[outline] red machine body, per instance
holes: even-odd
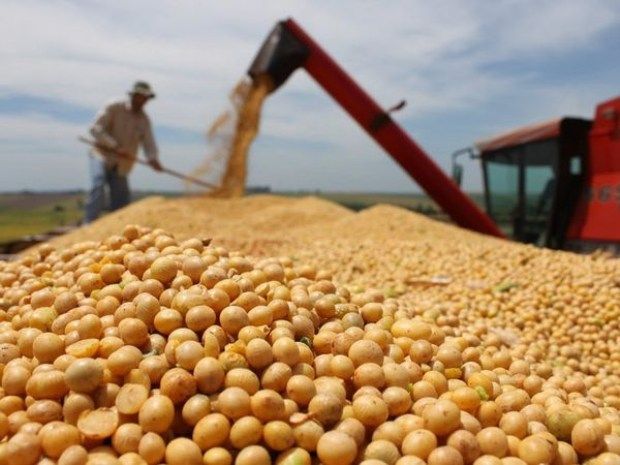
[[[277,24],[263,45],[248,72],[253,77],[266,73],[272,76],[276,88],[284,82],[295,69],[302,66],[329,95],[337,101],[358,123],[433,199],[458,225],[482,233],[499,237],[505,237],[492,220],[463,192],[386,112],[291,18]]]
[[[585,174],[585,184],[572,221],[568,230],[567,237],[570,242],[579,241],[596,247],[620,242],[620,97],[602,103],[597,106],[592,128],[589,134],[589,153],[587,159]]]

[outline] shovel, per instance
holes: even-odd
[[[121,158],[134,160],[138,163],[143,165],[150,166],[149,162],[143,159],[136,157],[135,158],[121,151],[114,149],[108,147],[95,141],[79,135],[78,140],[92,147],[107,151],[113,153],[116,157]],[[168,168],[162,167],[161,172],[165,173],[191,183],[210,189],[216,189],[218,186],[206,182],[197,178],[172,170]]]

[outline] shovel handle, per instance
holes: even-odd
[[[127,154],[116,149],[110,148],[100,143],[82,136],[78,136],[79,141],[91,146],[91,147],[107,151],[112,153],[119,158],[130,159],[134,160],[138,163],[146,166],[150,166],[149,162],[138,157],[132,157]],[[194,184],[211,189],[217,188],[218,186],[208,183],[199,179],[176,171],[162,166],[161,171],[162,172]]]

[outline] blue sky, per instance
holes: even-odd
[[[227,93],[241,76],[275,21],[292,15],[385,108],[404,98],[410,105],[394,117],[445,170],[449,170],[450,153],[476,140],[513,127],[562,115],[591,117],[596,103],[620,94],[620,3],[614,0],[572,1],[395,1],[269,1],[265,2],[141,1],[126,2],[5,0],[0,18],[0,162],[0,190],[82,188],[88,186],[86,151],[75,138],[86,131],[97,110],[107,101],[121,97],[137,78],[149,80],[159,96],[146,108],[154,122],[163,164],[188,172],[212,151],[202,135],[208,125],[227,104]],[[303,71],[299,71],[265,102],[260,134],[250,153],[249,183],[255,185],[270,185],[276,189],[309,189],[416,192],[416,185]],[[177,190],[183,187],[178,181],[139,167],[132,174],[132,184],[135,188]],[[468,164],[464,177],[467,189],[479,189],[478,165]]]

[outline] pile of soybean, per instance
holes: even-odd
[[[254,260],[197,238],[180,241],[162,230],[127,225],[121,235],[111,235],[101,242],[82,242],[59,251],[46,244],[35,253],[10,263],[0,262],[0,465],[99,465],[230,465],[345,465],[574,464],[620,464],[620,415],[580,370],[554,367],[536,353],[515,351],[508,336],[473,324],[459,325],[456,314],[421,311],[410,301],[401,301],[370,290],[358,293],[332,281],[330,272],[283,257]]]

